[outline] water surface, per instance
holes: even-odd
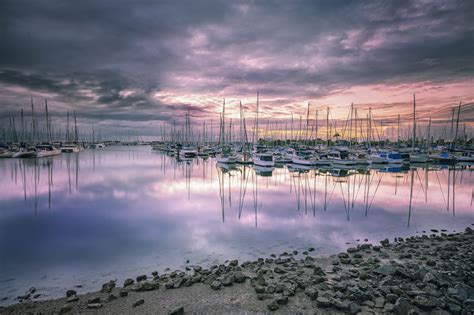
[[[410,236],[432,229],[460,231],[474,222],[473,191],[473,169],[468,166],[445,167],[432,165],[408,169],[389,168],[377,170],[302,170],[284,166],[267,172],[247,166],[230,169],[218,167],[213,159],[188,161],[179,161],[144,146],[134,147],[111,147],[42,159],[0,159],[0,294],[1,304],[12,304],[16,296],[24,294],[29,287],[35,286],[43,298],[63,296],[67,289],[80,285],[79,292],[98,290],[103,282],[113,279],[122,280],[156,270],[162,273],[167,268],[184,270],[186,265],[210,265],[234,258],[242,261],[294,249],[302,251],[311,246],[316,248],[315,254],[329,254],[367,240],[374,243],[386,237]]]

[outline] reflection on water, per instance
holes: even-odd
[[[163,154],[151,151],[149,147],[111,147],[101,150],[91,150],[42,159],[2,159],[0,165],[0,298],[9,297],[1,304],[7,304],[31,286],[36,286],[45,297],[62,296],[67,289],[81,283],[82,291],[97,290],[105,280],[124,278],[155,270],[162,271],[167,267],[184,269],[186,263],[208,265],[237,257],[241,260],[252,259],[290,249],[304,249],[312,245],[319,254],[332,253],[366,239],[374,243],[385,237],[406,236],[433,229],[460,230],[474,222],[472,167],[467,166],[445,167],[431,165],[414,168],[348,169],[311,169],[289,165],[268,169],[249,166],[216,165],[214,160],[179,161]]]

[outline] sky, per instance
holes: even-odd
[[[54,125],[63,127],[67,110],[76,110],[82,130],[89,129],[92,124],[109,132],[130,130],[144,134],[158,133],[161,125],[182,122],[188,110],[194,123],[217,121],[225,98],[227,118],[238,118],[240,100],[248,117],[254,117],[257,91],[260,96],[260,118],[279,120],[306,115],[308,101],[312,115],[329,107],[333,120],[346,119],[352,102],[362,118],[371,106],[374,118],[393,122],[399,113],[403,120],[410,120],[414,93],[417,99],[418,119],[424,124],[431,116],[434,125],[442,126],[450,122],[452,108],[463,102],[461,121],[471,128],[474,123],[474,1],[302,1],[122,1],[5,0],[0,2],[0,122],[5,125],[9,116],[18,116],[21,108],[29,111],[31,96],[39,111],[47,98]]]

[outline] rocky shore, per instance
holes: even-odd
[[[72,290],[65,291],[65,298],[36,302],[31,301],[34,290],[19,298],[19,304],[0,309],[0,314],[135,314],[260,314],[264,313],[295,314],[474,314],[474,231],[469,227],[463,232],[454,234],[439,233],[406,238],[398,238],[391,242],[386,239],[378,245],[362,244],[335,255],[323,257],[313,257],[313,248],[301,253],[296,251],[273,254],[266,258],[240,263],[236,260],[206,268],[195,266],[165,274],[142,275],[119,284],[113,280],[103,284],[100,291],[81,295]]]

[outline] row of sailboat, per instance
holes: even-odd
[[[242,104],[240,102],[240,141],[229,141],[232,137],[227,136],[226,116],[226,104],[224,99],[220,120],[219,139],[218,143],[212,142],[197,144],[190,141],[191,130],[189,112],[186,116],[186,137],[182,139],[185,144],[178,142],[159,142],[154,145],[153,149],[171,152],[182,159],[201,157],[215,156],[216,162],[222,164],[252,164],[262,167],[272,167],[276,164],[286,164],[290,163],[309,167],[321,166],[350,167],[358,165],[381,164],[394,165],[424,163],[454,163],[459,162],[474,163],[474,150],[467,148],[459,149],[455,147],[459,122],[459,113],[462,108],[459,104],[456,126],[456,136],[450,146],[440,145],[433,146],[428,141],[424,147],[416,147],[416,100],[414,95],[413,102],[413,133],[410,147],[398,138],[396,143],[392,142],[379,143],[374,147],[370,138],[372,132],[370,118],[367,124],[367,141],[361,143],[354,139],[352,132],[352,119],[354,108],[351,104],[349,135],[349,141],[345,140],[330,141],[328,132],[326,141],[317,138],[317,124],[316,128],[316,139],[310,141],[308,137],[302,141],[279,141],[275,146],[276,141],[267,141],[259,137],[259,95],[257,94],[256,110],[253,139],[248,138]],[[306,134],[309,135],[309,104]]]

